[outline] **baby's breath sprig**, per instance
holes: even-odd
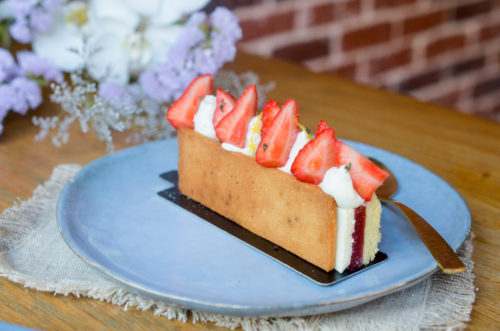
[[[83,71],[78,71],[70,75],[70,84],[65,81],[51,84],[52,91],[51,101],[60,105],[62,111],[58,115],[50,117],[33,117],[33,123],[41,129],[34,140],[41,140],[50,135],[54,146],[60,146],[69,140],[69,127],[75,122],[79,123],[81,131],[87,133],[90,129],[96,133],[100,140],[105,142],[108,154],[114,150],[113,133],[129,131],[128,142],[133,143],[142,143],[166,138],[172,136],[175,132],[171,126],[166,120],[165,115],[169,103],[161,103],[149,97],[142,91],[138,85],[132,84],[122,87],[114,87],[113,93],[104,97],[99,94],[104,90]],[[257,74],[250,72],[238,74],[231,71],[220,71],[215,78],[215,85],[223,88],[238,97],[249,84],[256,84],[258,90],[261,103],[265,100],[265,94],[274,88],[274,83],[261,84]],[[117,88],[122,89],[118,91],[123,93],[117,93]]]

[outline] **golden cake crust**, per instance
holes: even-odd
[[[277,169],[260,166],[255,160],[243,154],[224,150],[219,142],[204,136],[190,129],[180,128],[178,132],[179,156],[178,172],[179,176],[179,188],[182,193],[258,235],[265,238],[325,270],[330,271],[334,268],[335,262],[336,234],[336,204],[334,199],[322,191],[318,186],[298,181],[295,177]]]

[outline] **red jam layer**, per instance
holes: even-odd
[[[363,263],[363,251],[364,237],[364,233],[366,218],[366,206],[362,205],[354,209],[354,215],[355,223],[354,230],[352,236],[353,240],[351,260],[348,270],[353,270],[362,267]]]

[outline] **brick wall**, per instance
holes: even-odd
[[[239,18],[244,34],[240,47],[248,52],[265,56],[273,56],[302,63],[313,71],[334,73],[368,84],[410,94],[422,100],[434,102],[455,108],[468,113],[480,114],[500,121],[500,0],[220,0],[214,2],[232,8]]]

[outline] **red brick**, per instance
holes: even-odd
[[[361,3],[360,5],[360,0],[350,0],[352,1],[329,3],[319,5],[315,7],[311,8],[311,25],[317,25],[327,23],[334,21],[338,21],[346,18],[351,17],[360,13]]]
[[[480,31],[480,39],[481,41],[485,41],[500,37],[500,23],[496,23],[498,24],[489,25],[491,26],[482,27]]]
[[[375,3],[375,8],[377,9],[390,7],[394,7],[409,4],[414,3],[417,1],[415,0],[376,0]]]
[[[287,12],[286,13],[278,14],[265,17],[261,19],[241,21],[240,25],[243,31],[243,41],[248,41],[248,40],[260,37],[271,34],[288,30],[292,29],[294,25],[294,20],[295,12]]]
[[[397,52],[378,58],[374,59],[370,61],[369,70],[371,75],[374,75],[378,73],[390,70],[394,68],[402,66],[411,63],[412,53],[411,49],[404,49]]]
[[[499,99],[497,103],[486,107],[478,108],[474,109],[474,114],[490,119],[498,121],[500,120],[500,101]]]
[[[498,104],[491,108],[490,114],[493,115],[497,115],[496,116],[496,120],[498,121],[500,117],[500,101]],[[494,118],[495,118],[494,116],[491,117]]]
[[[343,38],[342,44],[344,50],[351,50],[384,42],[389,40],[391,32],[391,23],[381,23],[378,24],[350,31],[345,34]]]
[[[330,3],[325,3],[327,4],[320,5],[313,8],[311,8],[311,25],[315,25],[332,22],[334,18],[333,7],[334,9],[334,4]]]
[[[431,85],[436,83],[440,80],[442,76],[442,72],[439,70],[432,70],[434,71],[425,72],[406,79],[406,80],[402,81],[399,86],[399,90],[405,92],[416,90],[426,86]]]
[[[460,6],[455,9],[454,18],[456,20],[461,20],[470,18],[479,15],[487,13],[491,8],[491,0],[483,0],[485,1],[480,1],[473,3]]]
[[[459,34],[440,39],[430,43],[427,47],[426,53],[428,58],[431,58],[440,55],[449,51],[457,50],[463,48],[465,44],[465,37],[463,34]]]
[[[303,61],[328,55],[329,53],[329,43],[328,39],[320,39],[316,40],[293,44],[280,48],[276,49],[273,53],[274,56],[288,60],[300,62]]]
[[[485,61],[485,56],[481,55],[476,57],[467,59],[454,64],[450,67],[450,74],[454,76],[457,76],[461,74],[480,69],[484,67]]]
[[[437,26],[443,22],[445,17],[445,11],[437,11],[439,12],[426,13],[422,15],[415,16],[407,19],[403,22],[403,34],[410,34],[426,30]]]
[[[474,87],[474,97],[480,97],[487,94],[494,93],[499,93],[500,91],[500,77],[494,77],[494,78],[481,82]]]
[[[496,104],[492,105],[494,106],[484,107],[479,109],[475,109],[474,113],[481,116],[492,119],[496,119],[498,122],[498,118],[500,114],[500,103]]]
[[[356,71],[357,67],[356,64],[348,64],[333,69],[328,71],[330,73],[342,76],[346,78],[353,79],[355,79],[356,75]]]
[[[461,92],[457,90],[457,91],[448,92],[448,93],[441,96],[428,101],[439,105],[448,107],[452,108],[456,108],[460,97]]]

